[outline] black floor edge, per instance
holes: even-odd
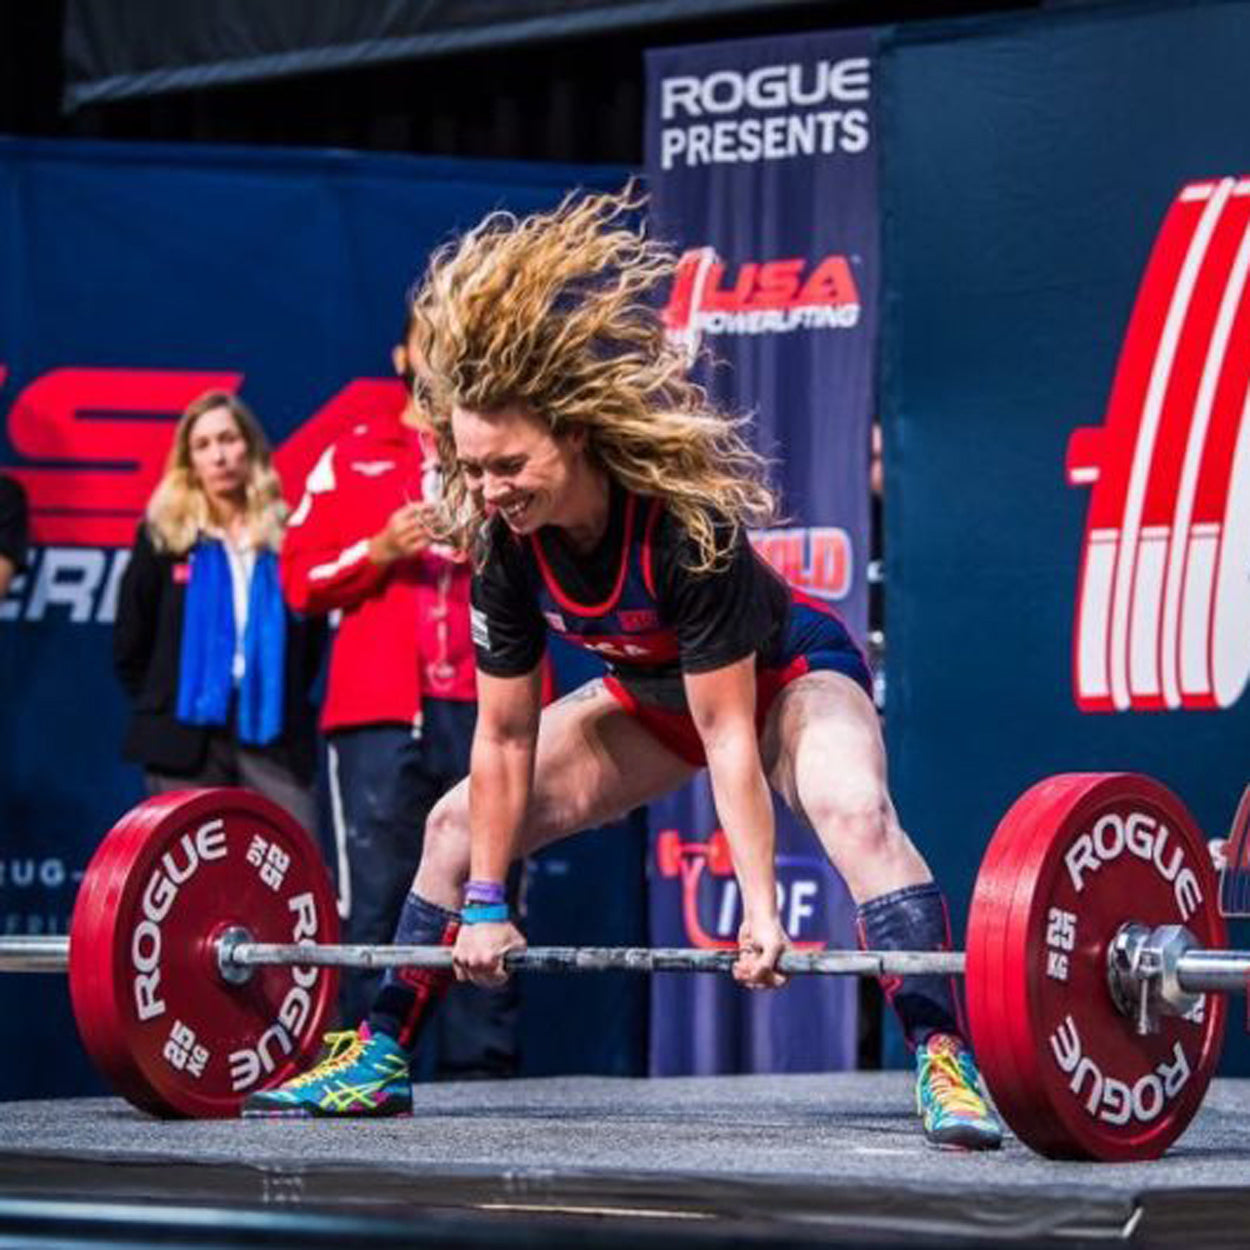
[[[1091,1186],[942,1192],[922,1185],[829,1184],[829,1180],[532,1170],[498,1173],[275,1162],[274,1166],[0,1152],[0,1245],[370,1246],[529,1247],[666,1250],[670,1247],[944,1246],[1093,1247],[1115,1242],[1136,1247],[1245,1246],[1250,1197],[1237,1188],[1149,1191],[1132,1195]]]

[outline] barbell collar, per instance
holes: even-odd
[[[537,947],[508,953],[504,961],[509,970],[557,972],[635,971],[729,972],[738,958],[737,951],[670,948],[582,947]],[[372,969],[399,967],[445,970],[452,968],[452,949],[445,946],[390,946],[283,944],[225,941],[217,952],[221,967],[282,965],[342,967]],[[894,951],[821,951],[784,953],[779,962],[780,970],[788,974],[893,975],[915,974],[962,975],[965,965],[964,952]]]

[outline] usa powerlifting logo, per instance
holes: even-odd
[[[861,312],[860,295],[848,257],[832,253],[813,263],[802,257],[743,262],[732,268],[709,245],[685,251],[678,261],[670,297],[661,315],[670,341],[680,346],[693,361],[704,335],[785,333],[801,329],[851,329],[859,324]]]
[[[1146,267],[1125,337],[1103,427],[1074,430],[1067,453],[1067,481],[1091,488],[1074,631],[1074,697],[1087,712],[1227,708],[1241,697],[1250,678],[1250,303],[1246,290],[1250,256],[1250,178],[1227,177],[1183,186],[1167,213]]]

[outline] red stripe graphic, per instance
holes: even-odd
[[[1084,711],[1143,710],[1229,706],[1243,692],[1250,670],[1250,430],[1245,414],[1250,365],[1250,282],[1250,180],[1224,179],[1184,187],[1169,209],[1147,265],[1121,353],[1103,428],[1075,430],[1068,445],[1068,482],[1091,487],[1075,625],[1073,666],[1076,702]]]
[[[29,495],[33,543],[128,547],[150,496],[162,474],[179,413],[206,389],[238,390],[244,375],[232,371],[193,369],[94,368],[68,366],[54,369],[30,381],[16,396],[7,420],[9,441],[26,463],[3,467],[23,484]],[[288,502],[294,506],[301,494],[305,477],[324,448],[354,423],[397,411],[404,401],[403,385],[395,379],[362,378],[350,381],[273,451]],[[6,379],[7,370],[0,365],[0,387]]]

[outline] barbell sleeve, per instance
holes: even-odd
[[[0,935],[0,972],[66,972],[69,965],[69,938],[65,935]]]
[[[1176,975],[1182,989],[1194,993],[1208,992],[1237,993],[1246,991],[1250,975],[1250,951],[1198,949],[1194,947],[1177,958]]]

